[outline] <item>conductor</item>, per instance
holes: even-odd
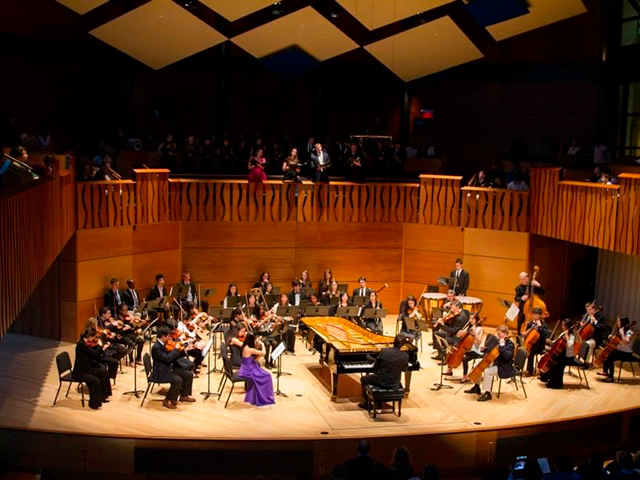
[[[375,360],[373,370],[377,373],[369,374],[361,378],[361,382],[363,402],[357,405],[363,409],[367,409],[366,393],[365,389],[367,385],[372,385],[384,388],[398,390],[402,388],[400,381],[402,372],[408,369],[409,358],[408,354],[400,349],[406,338],[402,335],[396,335],[394,339],[393,347],[383,349]]]

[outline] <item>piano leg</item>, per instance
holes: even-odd
[[[331,384],[332,392],[331,401],[335,401],[338,395],[338,388],[339,374],[334,372],[331,372]]]
[[[412,375],[412,370],[408,370],[404,372],[405,376],[405,386],[404,384],[405,389],[405,393],[404,397],[407,398],[409,394]]]

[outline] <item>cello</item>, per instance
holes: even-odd
[[[542,326],[542,322],[540,326],[539,326],[534,323],[529,329],[522,333],[523,341],[523,346],[526,350],[530,352],[532,347],[537,343],[540,337],[540,333],[538,329]],[[546,312],[543,316],[542,315],[540,320],[548,318],[550,312]],[[528,322],[524,324],[525,328]]]
[[[540,308],[543,316],[546,314],[547,310],[545,302],[535,292],[535,287],[533,283],[540,271],[539,265],[534,267],[532,276],[527,287],[527,293],[528,297],[522,308],[523,313],[525,316],[525,321],[523,322],[523,326],[520,333],[523,334],[525,326],[531,319],[532,312],[533,308]]]
[[[548,373],[551,368],[555,363],[560,355],[564,354],[567,344],[566,333],[572,334],[572,328],[566,331],[562,331],[558,337],[552,342],[550,347],[546,353],[541,357],[538,363],[538,370],[542,373]],[[556,327],[559,325],[559,322]]]
[[[599,368],[603,366],[605,362],[608,358],[617,348],[621,340],[619,331],[622,327],[620,325],[620,316],[618,316],[616,324],[617,332],[609,337],[609,341],[607,343],[600,351],[596,357],[594,361],[594,365]],[[628,328],[630,328],[636,324],[636,321],[634,321],[629,323]]]
[[[500,356],[500,346],[498,337],[490,334],[487,338],[487,344],[491,345],[490,347],[486,347],[486,352],[480,362],[478,362],[468,375],[467,378],[471,383],[476,383],[482,376],[484,372],[489,366],[493,365],[494,361]]]
[[[476,325],[472,325],[470,321],[468,323],[461,331],[467,330],[461,337],[459,341],[447,355],[445,362],[447,366],[453,369],[459,367],[462,362],[465,355],[473,346],[476,339],[472,329],[476,326],[480,325],[480,321],[478,316]],[[486,320],[487,317],[483,317],[482,321]]]

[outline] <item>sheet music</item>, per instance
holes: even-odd
[[[516,303],[512,303],[505,315],[509,321],[513,321],[517,318],[520,311]]]
[[[272,351],[271,355],[271,359],[274,361],[284,352],[286,347],[284,342],[282,342]]]

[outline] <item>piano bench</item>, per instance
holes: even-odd
[[[397,417],[401,417],[401,411],[402,403],[405,393],[405,388],[400,388],[399,390],[389,389],[373,385],[366,385],[365,390],[367,397],[368,412],[375,420],[379,409],[381,413],[392,413],[397,415]],[[387,403],[390,402],[392,406],[391,411],[384,411],[382,407],[384,403]],[[396,410],[396,402],[397,404],[397,413]]]

